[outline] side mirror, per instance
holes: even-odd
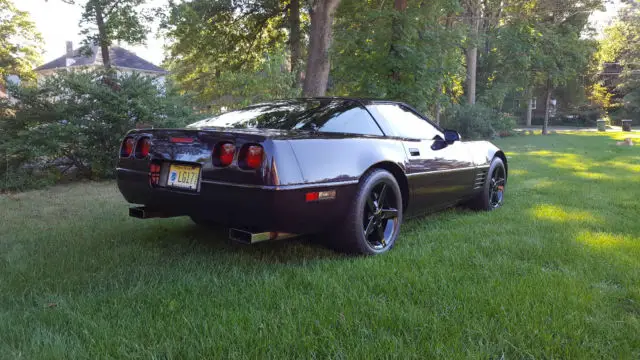
[[[452,144],[457,141],[459,141],[461,140],[461,136],[460,135],[457,131],[453,130],[444,130],[444,135],[445,139],[444,139],[447,144]]]

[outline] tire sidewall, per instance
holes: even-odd
[[[375,170],[365,177],[361,185],[354,203],[356,207],[354,213],[355,217],[353,226],[354,225],[355,236],[361,252],[369,254],[376,254],[383,253],[391,249],[394,245],[399,234],[403,216],[403,212],[402,195],[398,184],[394,176],[386,170]],[[393,192],[398,202],[398,225],[387,246],[382,249],[378,250],[371,247],[364,235],[363,229],[365,224],[363,222],[367,198],[373,189],[382,182],[386,183]]]
[[[485,184],[483,195],[483,206],[486,210],[491,211],[501,208],[503,206],[504,200],[502,202],[499,206],[495,208],[491,206],[490,196],[490,192],[491,182],[492,176],[496,168],[500,167],[504,170],[505,176],[505,181],[504,188],[503,192],[506,192],[507,186],[507,180],[506,169],[503,162],[501,158],[497,157],[493,159],[488,172]]]

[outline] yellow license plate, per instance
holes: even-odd
[[[167,186],[183,189],[197,190],[200,174],[200,166],[182,165],[172,164],[171,163],[167,180]]]

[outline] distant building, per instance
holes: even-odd
[[[102,58],[100,48],[96,46],[92,48],[90,54],[86,54],[80,49],[73,49],[72,42],[66,41],[66,54],[58,58],[34,69],[39,77],[45,77],[53,74],[60,70],[91,69],[99,68],[103,66]],[[165,77],[169,73],[164,69],[155,65],[132,52],[118,46],[112,46],[109,50],[110,58],[112,67],[119,73],[131,73],[135,72],[147,75],[154,78],[159,86],[164,86]]]
[[[0,80],[0,98],[7,98],[11,101],[16,101],[11,96],[7,88],[8,83],[9,84],[18,85],[20,84],[20,79],[18,76],[14,75],[8,75],[4,80],[4,82]]]

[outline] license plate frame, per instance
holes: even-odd
[[[176,163],[170,163],[166,183],[166,187],[179,190],[198,192],[200,183],[201,173],[201,166],[199,165]]]

